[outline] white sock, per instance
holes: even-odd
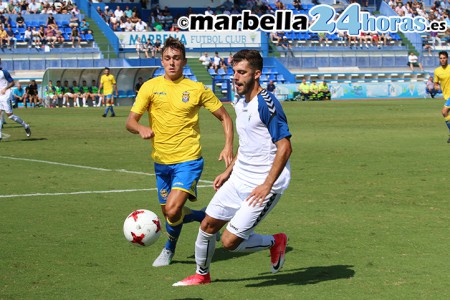
[[[25,128],[29,125],[25,123],[21,118],[16,115],[12,114],[13,115],[9,116],[9,120],[10,119],[21,125]]]
[[[235,249],[231,251],[234,252],[255,252],[271,248],[274,245],[275,241],[274,237],[271,235],[267,235],[253,234],[246,240],[242,241],[238,247]]]
[[[216,238],[216,234],[209,234],[199,229],[197,239],[195,245],[195,258],[197,266],[196,272],[199,274],[204,275],[209,273],[209,268],[215,250]]]
[[[83,106],[86,106],[86,98],[84,97],[82,98]]]

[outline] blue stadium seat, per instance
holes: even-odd
[[[216,74],[221,75],[222,75],[222,76],[227,74],[224,69],[220,68],[218,69],[218,73]]]
[[[283,83],[286,81],[286,80],[282,74],[278,74],[280,75],[277,75],[277,81]]]
[[[185,67],[183,70],[183,75],[188,76],[194,75],[193,74],[190,68],[189,67]]]
[[[86,35],[85,33],[85,40],[89,42],[95,41],[94,40],[94,38],[92,34],[87,33]]]
[[[134,90],[128,90],[126,93],[127,97],[128,97],[132,98],[136,96],[136,94]]]
[[[208,69],[208,73],[212,76],[213,76],[213,77],[217,75],[214,69]]]
[[[198,81],[197,77],[195,75],[191,75],[190,77],[189,75],[189,79],[190,79],[194,81]]]

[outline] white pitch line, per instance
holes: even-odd
[[[70,192],[62,193],[64,192],[52,193],[43,193],[23,194],[1,195],[0,194],[0,198],[7,198],[28,197],[36,197],[51,196],[72,195],[93,194],[119,193],[134,192],[149,191],[153,191],[157,189],[155,188],[150,188],[146,189],[134,189],[120,190],[98,191],[86,191]],[[209,185],[201,185],[197,188],[212,187]]]
[[[126,170],[124,169],[109,169],[93,167],[80,165],[63,163],[49,161],[33,159],[23,158],[4,156],[0,156],[0,158],[15,160],[26,161],[56,165],[71,167],[86,169],[100,171],[113,172],[117,172],[133,174],[149,176],[155,176],[155,174],[143,172]],[[203,180],[199,180],[199,182],[209,183],[213,184],[213,181]]]

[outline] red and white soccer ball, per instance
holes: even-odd
[[[125,236],[127,240],[135,245],[140,246],[149,246],[157,241],[161,234],[161,224],[160,220],[156,214],[151,211],[143,209],[139,209],[129,214],[124,223],[123,230]]]

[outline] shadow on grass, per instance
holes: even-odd
[[[219,261],[224,261],[229,259],[233,259],[253,254],[254,253],[242,253],[244,252],[238,253],[232,252],[220,247],[221,248],[216,248],[213,259],[212,260],[213,263]],[[192,255],[186,258],[193,259],[192,261],[173,261],[173,263],[190,264],[195,264],[195,257],[196,256]],[[288,246],[286,248],[286,253],[288,253],[293,250],[293,248]]]
[[[25,138],[21,139],[5,139],[1,142],[25,142],[40,141],[44,141],[49,140],[46,138]]]
[[[312,267],[290,270],[284,270],[277,274],[265,273],[260,274],[261,276],[256,277],[233,279],[218,279],[214,282],[231,282],[254,281],[258,281],[257,283],[247,284],[246,287],[261,287],[277,285],[299,285],[316,284],[325,281],[343,279],[348,279],[354,276],[355,272],[352,268],[352,265],[334,265],[330,266],[324,266]]]

